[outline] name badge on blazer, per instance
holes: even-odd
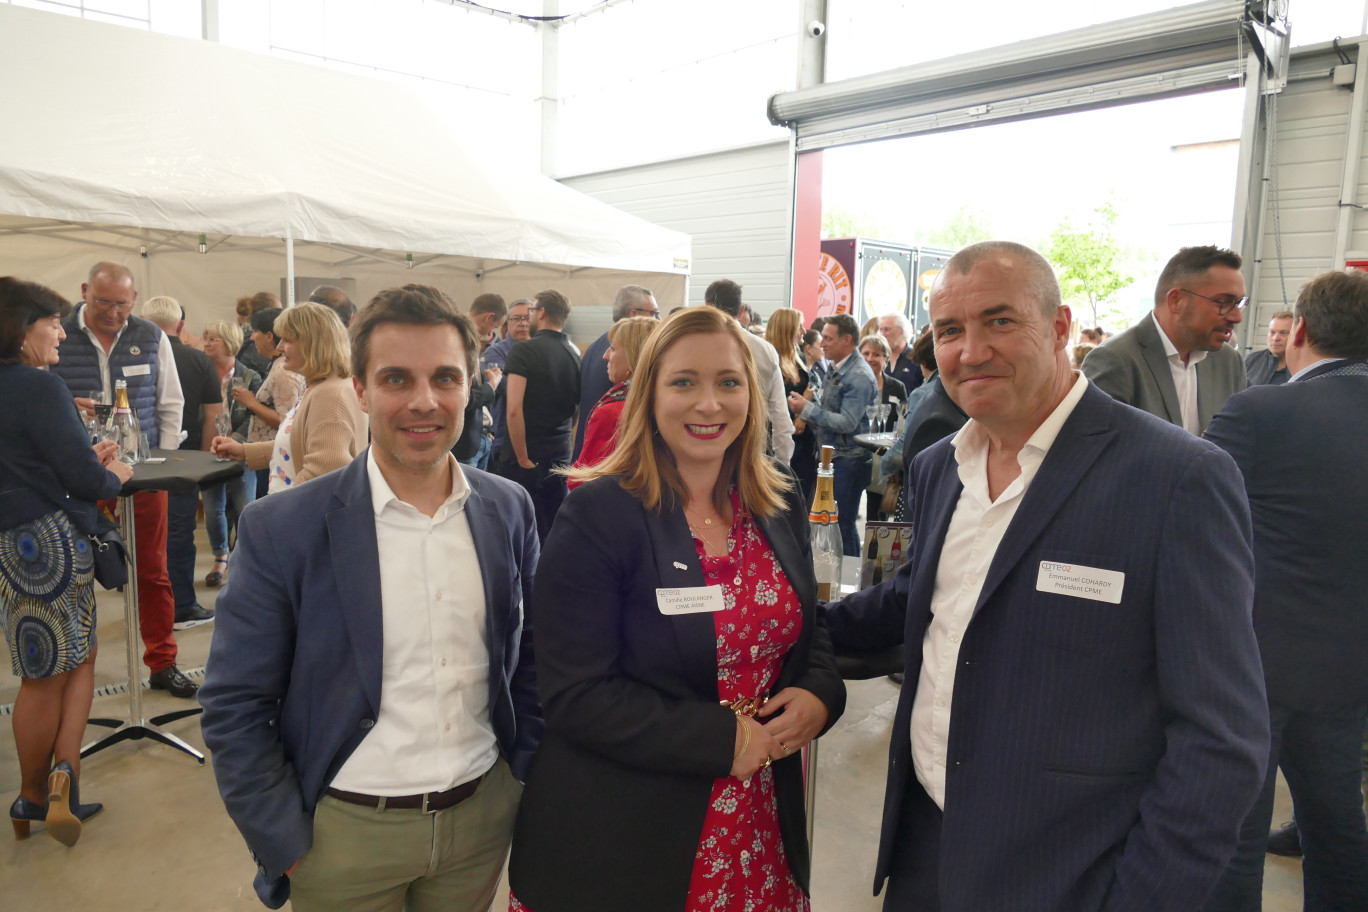
[[[150,365],[146,364],[140,364],[138,365],[130,365],[123,367],[123,374],[125,377],[150,375],[151,371]]]
[[[656,590],[658,606],[661,613],[667,616],[717,612],[725,609],[723,590],[721,586],[704,586],[669,589],[660,587]]]
[[[1037,581],[1037,591],[1053,593],[1117,604],[1121,601],[1125,576],[1123,572],[1050,561],[1041,561]]]

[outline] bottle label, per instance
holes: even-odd
[[[838,515],[835,509],[830,510],[814,511],[809,513],[809,522],[821,525],[830,525],[838,522]]]

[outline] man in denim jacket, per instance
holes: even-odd
[[[822,344],[825,355],[832,365],[822,390],[820,402],[810,401],[795,393],[789,395],[790,406],[804,421],[818,429],[819,444],[834,446],[834,484],[844,555],[859,556],[862,549],[854,526],[861,494],[870,484],[872,472],[872,453],[855,444],[854,435],[870,431],[866,407],[876,404],[878,397],[877,381],[870,367],[856,352],[858,326],[849,314],[839,314],[828,318],[822,330]]]

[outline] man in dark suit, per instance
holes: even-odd
[[[459,465],[448,451],[458,435],[479,345],[471,322],[437,289],[413,285],[382,291],[358,316],[353,329],[353,377],[371,425],[373,445],[349,466],[245,509],[228,585],[218,599],[217,624],[203,689],[203,731],[223,799],[258,863],[257,893],[275,909],[291,898],[296,910],[488,910],[498,884],[525,773],[542,728],[532,664],[531,629],[522,621],[539,552],[531,501],[515,484]]]
[[[1242,470],[1253,516],[1255,563],[1255,629],[1262,655],[1272,724],[1272,742],[1267,780],[1242,832],[1240,849],[1207,909],[1259,910],[1265,846],[1273,809],[1276,769],[1280,763],[1293,799],[1302,847],[1306,910],[1368,910],[1368,838],[1360,795],[1363,734],[1368,713],[1368,568],[1361,551],[1368,538],[1368,434],[1368,273],[1331,272],[1313,279],[1301,290],[1285,356],[1293,379],[1285,385],[1259,385],[1236,395],[1213,420],[1206,437],[1230,453]]]
[[[589,415],[600,399],[613,385],[608,379],[606,364],[603,359],[609,345],[608,332],[606,331],[588,347],[581,358],[580,398],[572,459],[577,461],[583,446],[583,438]],[[616,293],[612,306],[612,322],[635,316],[648,316],[659,320],[661,316],[659,306],[650,290],[640,285],[623,285]]]
[[[913,557],[893,580],[827,607],[828,623],[836,649],[878,649],[906,641],[906,681],[895,716],[875,890],[890,878],[885,910],[1024,911],[1199,909],[1235,848],[1237,830],[1263,778],[1269,729],[1251,616],[1252,562],[1248,508],[1234,462],[1218,448],[1103,395],[1070,368],[1066,351],[1071,317],[1048,263],[1031,249],[1000,241],[966,247],[948,262],[929,298],[937,361],[946,391],[971,419],[954,437],[930,447],[914,461]]]
[[[1244,362],[1230,343],[1247,301],[1239,254],[1212,246],[1182,248],[1166,265],[1156,285],[1154,312],[1134,326],[1093,349],[1082,362],[1083,373],[1110,396],[1200,435],[1227,399],[1247,386]]]

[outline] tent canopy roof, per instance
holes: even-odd
[[[472,153],[412,88],[197,41],[154,34],[0,4],[0,110],[5,111],[6,129],[0,132],[0,214],[40,219],[252,238],[286,238],[362,248],[472,257],[495,261],[679,274],[688,272],[690,238],[610,207],[535,173],[511,173],[489,157]],[[472,133],[497,136],[474,123]]]

